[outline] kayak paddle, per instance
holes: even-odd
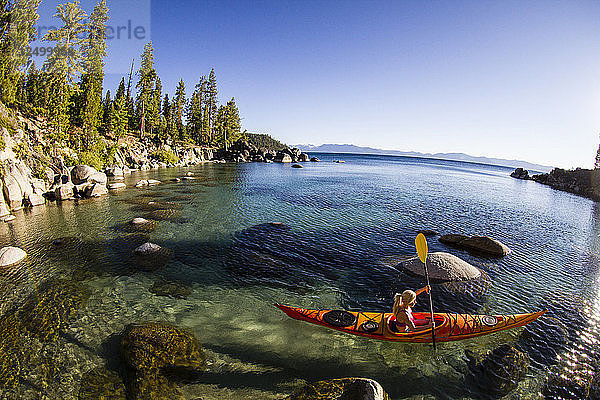
[[[425,269],[427,284],[428,287],[430,287],[428,272],[426,261],[428,252],[428,248],[427,243],[425,236],[420,232],[415,239],[415,244],[417,252],[419,259],[423,262]],[[431,288],[428,292],[430,300],[430,308],[432,328],[432,339],[434,354],[436,350],[435,333],[435,323],[433,309],[433,303],[432,299]]]

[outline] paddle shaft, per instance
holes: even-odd
[[[435,323],[433,309],[433,303],[432,299],[431,288],[428,292],[430,301],[430,312],[431,316],[432,332],[432,341],[434,352],[436,351],[435,330]],[[430,284],[429,280],[428,271],[426,263],[426,259],[424,263],[426,276],[427,285],[430,289]]]

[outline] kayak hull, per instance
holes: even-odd
[[[290,317],[347,333],[380,340],[415,343],[429,343],[433,341],[431,328],[410,332],[398,332],[392,313],[370,312],[359,312],[336,310],[327,310],[307,309],[278,304],[274,304]],[[448,313],[434,313],[435,326],[435,342],[456,341],[494,333],[509,329],[523,326],[535,320],[544,314],[547,310],[531,313],[500,315],[487,315]],[[421,313],[416,312],[412,314],[417,321],[430,322],[432,316],[428,313]]]

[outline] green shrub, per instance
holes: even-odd
[[[11,136],[14,136],[16,132],[16,131],[13,125],[10,120],[1,115],[0,116],[0,127],[6,128]]]
[[[163,162],[169,164],[174,164],[178,162],[179,158],[170,150],[162,149],[162,148],[158,150],[151,154],[151,157],[159,161],[159,162]]]
[[[104,157],[100,153],[92,151],[85,151],[78,154],[79,163],[91,166],[97,170],[101,170],[104,164]]]

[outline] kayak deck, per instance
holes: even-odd
[[[359,312],[339,310],[327,310],[307,309],[289,306],[276,303],[275,306],[285,312],[289,317],[344,332],[380,340],[403,342],[426,343],[432,342],[432,327],[412,332],[401,332],[397,329],[392,313],[370,312]],[[456,341],[498,332],[504,330],[523,326],[537,319],[547,311],[547,310],[531,313],[500,315],[487,315],[448,313],[434,313],[436,342]],[[431,314],[415,312],[413,315],[416,321],[431,322]]]

